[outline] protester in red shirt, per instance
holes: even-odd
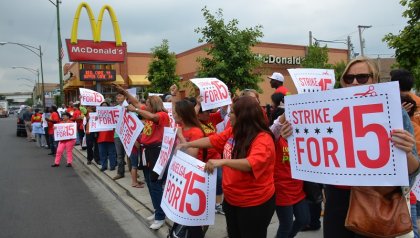
[[[80,107],[80,103],[81,102],[77,101],[72,104],[75,106],[71,109],[73,109],[73,113],[71,119],[73,121],[77,123],[77,132],[78,132],[77,136],[78,136],[76,144],[82,144],[84,135],[83,122],[84,115],[83,114],[79,108]],[[82,149],[84,149],[83,146],[84,145],[82,145]]]
[[[143,129],[141,136],[141,146],[140,150],[142,155],[141,158],[145,157],[144,159],[147,163],[143,166],[143,171],[147,186],[148,186],[153,206],[155,211],[154,216],[149,217],[148,220],[153,221],[150,227],[151,229],[156,230],[162,227],[165,221],[165,214],[160,206],[163,194],[163,185],[165,181],[164,179],[158,179],[159,176],[153,171],[154,166],[158,158],[160,151],[163,138],[164,127],[169,127],[169,117],[160,98],[156,96],[149,97],[146,102],[146,110],[142,109],[143,105],[133,96],[119,86],[114,84],[117,91],[125,96],[130,104],[127,108],[129,111],[136,112],[144,121],[145,126]],[[137,164],[132,164],[134,171],[132,168],[132,178],[137,175]]]
[[[40,111],[39,109],[35,109],[34,112],[36,112],[32,115],[31,119],[32,129],[32,133],[34,136],[36,140],[39,147],[43,147],[45,146],[45,142],[42,141],[42,135],[44,135],[38,132],[43,132],[42,121],[42,113],[38,112]]]
[[[276,89],[275,92],[276,93],[281,93],[284,95],[288,95],[289,93],[287,88],[283,86],[284,81],[284,77],[281,73],[275,72],[269,77],[268,77],[270,80],[270,84],[272,88]]]
[[[221,133],[190,142],[179,144],[177,149],[194,148],[214,148],[221,153],[223,152],[223,159],[210,160],[206,163],[205,170],[211,173],[216,167],[223,167],[223,188],[225,196],[223,206],[226,216],[227,228],[229,237],[266,237],[267,233],[267,228],[270,222],[275,209],[274,165],[276,156],[274,138],[264,119],[262,110],[257,101],[251,97],[245,96],[237,99],[234,103],[230,115],[231,122],[232,126]]]
[[[57,107],[54,105],[52,105],[49,110],[50,110],[50,118],[46,118],[46,120],[48,123],[48,133],[50,144],[51,153],[47,154],[50,155],[55,155],[58,144],[58,142],[54,140],[54,124],[60,122],[60,118],[58,113],[57,111]]]
[[[104,171],[108,169],[108,159],[109,161],[109,166],[111,171],[115,170],[115,169],[117,165],[116,155],[116,151],[114,141],[114,130],[109,130],[111,131],[102,131],[98,132],[98,136],[97,141],[99,149],[99,155],[101,163],[101,171]],[[100,106],[110,106],[108,102],[102,102]]]
[[[59,141],[57,149],[57,151],[55,159],[54,164],[51,165],[51,167],[59,167],[61,158],[64,151],[65,149],[66,151],[67,159],[67,163],[66,167],[72,167],[73,155],[72,151],[74,147],[76,140],[74,139],[69,139],[67,140],[63,140]],[[59,122],[62,123],[73,123],[70,119],[70,114],[66,112],[63,112],[62,115],[63,121]]]
[[[276,191],[276,211],[279,221],[279,225],[276,238],[285,237],[295,237],[300,230],[310,222],[310,216],[308,203],[305,199],[305,194],[303,190],[303,181],[294,179],[292,177],[289,158],[288,141],[281,137],[280,137],[277,143],[277,153],[274,172],[274,180]]]

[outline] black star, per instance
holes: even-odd
[[[178,178],[176,178],[176,182],[178,182]]]
[[[180,181],[180,185],[182,185],[182,181]]]
[[[327,133],[331,134],[333,132],[333,128],[329,127],[328,129],[327,127]]]
[[[306,127],[304,130],[305,135],[306,134],[310,133],[309,132],[309,131]]]
[[[318,128],[316,128],[315,131],[316,134],[319,134],[320,133],[320,129]]]
[[[296,127],[295,131],[298,135],[299,133],[299,129],[297,128]]]
[[[303,89],[303,93],[304,92],[307,90]]]

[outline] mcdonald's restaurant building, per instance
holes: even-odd
[[[112,82],[128,88],[136,87],[138,93],[141,99],[145,88],[151,84],[147,78],[148,66],[152,59],[152,53],[141,53],[127,52],[125,56],[125,61],[116,63],[95,65],[96,69],[113,69],[116,75],[110,78],[115,81],[99,80],[83,80],[90,75],[86,75],[87,70],[82,62],[76,62],[64,65],[64,89],[66,104],[70,101],[78,100],[79,90],[77,89],[81,87],[93,89],[101,93],[106,97],[113,100],[116,92],[111,85]],[[287,70],[289,68],[300,68],[302,60],[305,56],[307,50],[306,46],[271,43],[266,43],[262,42],[253,47],[252,51],[263,58],[264,63],[258,71],[262,73],[263,82],[259,85],[264,92],[260,95],[261,104],[264,105],[271,102],[271,95],[275,90],[271,88],[267,77],[274,72],[279,72],[283,74],[285,78],[285,85],[290,91],[294,92],[295,88]],[[206,53],[203,49],[209,46],[205,44],[180,53],[176,54],[177,63],[176,72],[182,79],[180,90],[182,96],[188,95],[183,86],[188,80],[196,77],[199,66],[197,59],[200,57],[206,57]],[[340,49],[328,48],[329,63],[334,64],[341,61],[348,62],[348,50]]]

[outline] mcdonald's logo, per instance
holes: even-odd
[[[76,11],[72,27],[71,35],[71,39],[66,39],[67,49],[70,61],[76,62],[77,61],[111,62],[123,62],[125,59],[127,46],[125,42],[122,42],[119,26],[114,10],[108,5],[104,5],[101,9],[98,17],[98,21],[96,21],[92,10],[87,3],[83,2],[78,7]],[[77,40],[77,34],[80,15],[83,8],[85,9],[88,15],[92,33],[93,40]],[[115,41],[101,41],[101,33],[103,16],[106,10],[108,12],[113,26]]]

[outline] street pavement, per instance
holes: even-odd
[[[0,229],[5,232],[0,232],[0,237],[139,237],[143,238],[154,237],[165,238],[172,223],[167,219],[165,226],[153,233],[149,230],[146,218],[152,214],[153,208],[147,188],[131,188],[131,179],[127,170],[124,178],[114,181],[110,178],[116,175],[116,171],[109,171],[101,172],[96,164],[86,165],[86,152],[81,150],[79,145],[73,150],[74,158],[74,168],[65,168],[65,158],[61,160],[62,166],[55,168],[49,167],[53,162],[53,157],[47,155],[49,151],[37,147],[34,143],[26,142],[25,138],[19,138],[15,136],[16,125],[15,119],[0,119],[0,149],[3,153],[0,158],[4,162],[0,169],[3,178],[0,182],[0,222]],[[215,225],[209,227],[206,238],[227,238],[225,219],[223,215],[216,214]],[[275,213],[268,229],[268,238],[274,238],[279,224]],[[299,232],[296,238],[322,238],[322,231]],[[139,179],[144,181],[141,171]]]
[[[0,237],[5,238],[35,238],[40,237],[44,238],[55,237],[65,238],[84,237],[95,238],[118,237],[124,238],[139,237],[156,237],[136,215],[116,198],[111,191],[80,163],[76,160],[73,168],[65,168],[65,159],[59,168],[50,168],[54,158],[48,154],[49,150],[38,148],[34,142],[27,142],[25,138],[16,137],[16,118],[0,118],[0,159],[1,163],[0,170],[1,177],[0,182]]]

